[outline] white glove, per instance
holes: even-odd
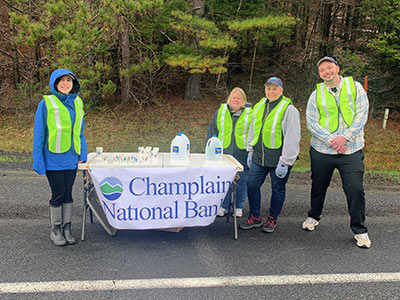
[[[247,165],[250,169],[252,163],[252,159],[253,153],[252,151],[248,153],[247,161]]]
[[[278,178],[284,178],[286,175],[288,171],[288,165],[283,164],[279,163],[278,164],[276,168],[275,173]]]

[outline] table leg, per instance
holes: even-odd
[[[89,212],[91,225],[92,223],[93,225],[93,213],[91,209],[90,209],[88,205]]]
[[[87,201],[87,197],[88,193],[87,188],[88,187],[87,180],[87,175],[85,170],[83,170],[83,186],[84,190],[83,197],[83,210],[82,227],[81,240],[84,241],[85,237],[86,216],[86,211],[88,206]]]
[[[230,202],[228,210],[227,222],[229,222],[229,219],[231,215],[230,210],[231,206],[233,208],[233,212],[232,214],[234,222],[234,237],[236,241],[238,238],[238,228],[236,210],[236,193],[237,181],[239,178],[238,174],[236,174],[234,179],[231,185],[230,186],[229,192],[231,193]]]
[[[82,228],[82,232],[81,239],[83,242],[85,238],[85,234],[86,220],[86,207],[84,207],[83,210]]]
[[[238,228],[237,223],[236,206],[236,182],[234,182],[234,186],[232,192],[231,198],[233,202],[233,210],[234,228],[234,239],[237,240],[238,238]]]

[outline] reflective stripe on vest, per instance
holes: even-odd
[[[82,127],[84,114],[83,106],[83,102],[79,96],[78,95],[74,101],[75,113],[75,120],[73,132],[74,147],[75,151],[79,156],[81,152],[81,144],[80,135]]]
[[[263,98],[256,106],[254,110],[253,116],[253,120],[254,136],[251,142],[251,147],[257,144],[260,135],[261,127],[263,128],[262,133],[262,139],[265,147],[272,149],[278,149],[282,147],[282,121],[286,111],[287,107],[292,104],[290,98],[283,97],[281,100],[268,115],[265,121],[263,127],[262,120],[264,114],[266,98]]]
[[[73,139],[75,152],[79,155],[81,150],[80,139],[80,134],[82,126],[84,113],[82,100],[78,97],[74,100],[75,116],[75,122],[72,130],[71,118],[68,110],[65,106],[55,95],[46,96],[44,98],[47,110],[48,143],[49,151],[55,153],[66,153],[71,147],[71,138]]]
[[[228,148],[231,143],[231,139],[233,127],[233,121],[227,104],[222,104],[218,111],[217,122],[217,126],[219,133],[218,137],[222,142],[224,149]],[[245,107],[243,111],[235,125],[235,136],[236,146],[240,149],[245,149],[247,143],[247,139],[249,128],[249,118],[251,115],[251,108]]]
[[[251,146],[253,146],[257,143],[262,125],[262,119],[264,112],[265,108],[265,104],[267,100],[266,98],[263,98],[254,106],[253,111],[253,121],[252,119],[253,129],[254,133],[253,138],[250,143]]]
[[[354,81],[352,77],[343,77],[344,83],[340,91],[339,98],[339,108],[336,101],[334,96],[330,93],[328,89],[324,83],[317,84],[317,90],[316,102],[317,106],[320,116],[319,124],[324,128],[328,130],[331,134],[336,131],[339,125],[339,109],[345,122],[349,128],[356,114],[355,98],[356,100],[356,87]]]

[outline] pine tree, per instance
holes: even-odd
[[[185,93],[185,99],[192,100],[201,100],[200,85],[200,75],[208,72],[212,74],[219,74],[228,71],[225,65],[229,57],[223,53],[225,49],[236,47],[236,44],[230,36],[219,29],[214,22],[208,20],[202,17],[202,14],[190,14],[176,10],[171,12],[173,19],[170,25],[172,29],[176,32],[176,40],[165,46],[164,49],[165,60],[168,65],[175,67],[180,67],[188,71],[189,75]]]

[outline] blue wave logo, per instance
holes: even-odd
[[[102,193],[105,198],[111,201],[117,200],[122,195],[123,191],[123,186],[122,182],[118,179],[114,177],[108,177],[104,179],[103,179],[100,184],[100,189]]]

